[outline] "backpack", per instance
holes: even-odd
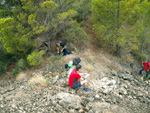
[[[67,63],[66,65],[65,63],[65,69],[69,68]]]
[[[77,65],[76,66],[80,63],[81,59],[79,57],[75,57],[73,60],[73,65]]]
[[[150,66],[150,62],[148,60],[147,65],[149,68]]]
[[[66,49],[66,52],[68,55],[72,53],[71,52],[69,49]]]
[[[63,51],[64,55],[68,55],[72,53],[71,52],[69,49],[64,49]]]

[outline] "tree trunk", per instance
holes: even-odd
[[[119,39],[119,33],[118,33],[120,26],[119,20],[120,16],[119,14],[120,12],[120,0],[118,0],[118,4],[117,17],[117,39]],[[117,43],[116,48],[116,52],[117,56],[121,57],[121,48]]]
[[[121,57],[121,47],[118,45],[116,45],[116,52],[117,56]]]

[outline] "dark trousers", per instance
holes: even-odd
[[[64,49],[63,51],[63,55],[66,56],[67,54],[67,49]]]
[[[144,71],[144,67],[142,67],[139,73],[139,76],[140,74],[141,76],[143,69]],[[146,79],[148,77],[149,73],[149,71],[147,70],[145,70],[146,72]]]
[[[66,56],[72,53],[71,52],[70,50],[65,48],[63,51],[64,56]]]

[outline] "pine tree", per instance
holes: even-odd
[[[21,55],[21,56],[26,54],[26,53],[33,45],[33,41],[31,39],[32,33],[29,28],[26,28],[19,23],[14,20],[14,19],[10,17],[8,18],[4,18],[0,19],[0,30],[3,36],[1,38],[0,36],[0,40],[4,43],[4,47],[5,47],[8,53],[16,54],[17,55]]]
[[[44,1],[38,0],[21,0],[21,6],[19,9],[17,6],[12,9],[13,15],[13,17],[4,18],[0,19],[0,30],[2,34],[1,40],[4,44],[4,46],[9,53],[18,54],[22,56],[24,56],[33,48],[35,48],[40,49],[41,45],[45,45],[45,51],[50,51],[51,49],[53,40],[55,39],[57,34],[62,31],[65,27],[71,24],[71,18],[77,14],[78,13],[74,10],[70,9],[67,10],[67,5],[75,1],[71,0],[71,2],[66,0],[67,2],[60,6],[60,3],[56,0],[56,2],[49,0],[42,0]],[[66,8],[65,8],[61,6],[65,6],[66,4]],[[61,9],[64,8],[63,10]]]
[[[143,61],[148,55],[146,51],[148,51],[149,47],[148,45],[150,44],[150,31],[149,33],[150,29],[150,4],[149,0],[142,0],[142,1],[139,5],[140,10],[139,11],[137,14],[137,19],[138,17],[139,24],[141,24],[141,32],[139,38],[138,36],[139,44],[139,49],[140,50],[136,51],[136,53],[139,57],[139,60]]]
[[[139,34],[139,30],[137,28],[136,31],[134,26],[132,26],[128,25],[128,20],[133,17],[136,13],[138,9],[138,2],[139,4],[140,0],[92,0],[92,13],[94,25],[94,27],[93,29],[99,38],[99,39],[104,41],[114,50],[117,55],[121,57],[121,49],[126,47],[134,49],[137,49],[136,43],[138,42],[137,38]],[[130,28],[130,32],[129,30]],[[133,48],[134,47],[136,48]]]

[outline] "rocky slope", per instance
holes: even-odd
[[[89,78],[87,78],[88,82],[88,87],[92,89],[92,92],[84,92],[82,88],[76,89],[76,90],[69,88],[68,83],[68,76],[66,70],[59,75],[51,76],[50,77],[51,73],[41,69],[34,72],[28,77],[24,74],[16,80],[13,80],[11,77],[6,79],[6,76],[1,76],[0,85],[0,113],[69,113],[114,113],[150,113],[150,80],[143,81],[137,74],[133,74],[132,70],[127,68],[120,65],[114,60],[112,60],[112,56],[106,54],[102,52],[96,54],[91,52],[87,52],[78,54],[81,59],[81,64],[83,67],[82,72],[87,72],[91,74]],[[37,82],[38,83],[29,85],[29,81],[35,76],[39,76],[42,78],[34,80]],[[65,61],[66,63],[73,59],[77,54],[66,56]],[[36,81],[40,80],[43,82],[38,82]],[[46,85],[44,84],[46,80]]]

